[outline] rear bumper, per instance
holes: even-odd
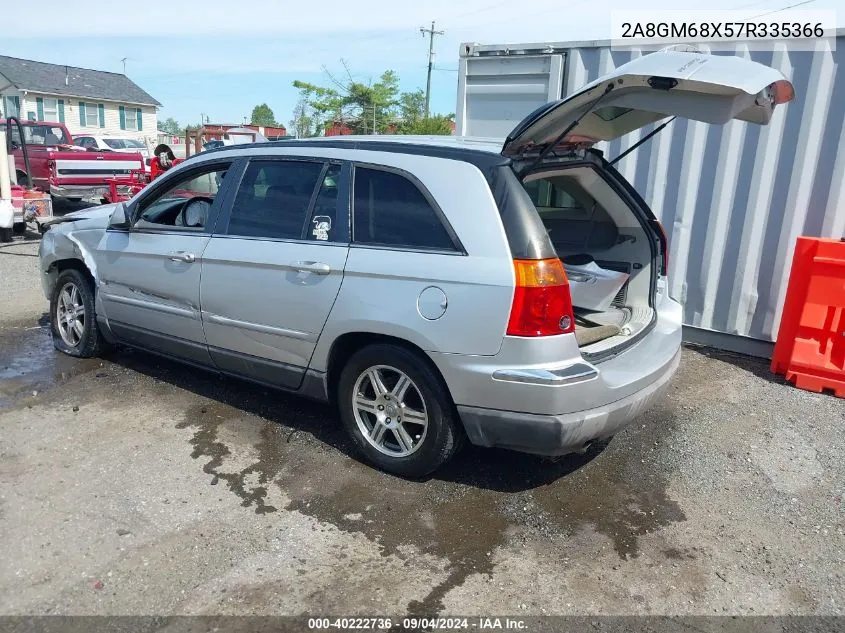
[[[503,447],[534,453],[552,455],[566,454],[582,447],[586,441],[612,435],[648,408],[663,391],[679,365],[682,330],[682,307],[662,292],[656,307],[657,317],[653,327],[645,336],[617,355],[597,363],[582,358],[573,334],[537,339],[505,338],[500,352],[494,356],[469,356],[429,353],[446,381],[470,440],[477,445]]]
[[[579,450],[592,440],[612,436],[647,410],[664,393],[679,365],[681,352],[679,348],[675,355],[650,385],[621,400],[584,411],[555,415],[539,415],[466,406],[457,407],[469,439],[474,444],[487,447],[497,447],[543,455],[562,455]]]

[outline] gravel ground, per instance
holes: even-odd
[[[830,396],[801,392],[770,375],[764,362],[702,349],[685,349],[680,371],[668,395],[597,456],[548,460],[501,451],[467,448],[445,469],[426,481],[410,482],[387,476],[356,461],[331,409],[126,350],[104,359],[76,361],[53,352],[43,316],[47,304],[40,294],[34,244],[0,247],[0,530],[5,548],[0,564],[0,614],[503,614],[843,614],[845,603],[845,526],[843,522],[845,402]]]
[[[46,302],[42,293],[37,266],[38,236],[28,233],[24,236],[16,236],[12,243],[0,243],[0,288],[0,322],[5,323],[31,318],[34,314],[39,315],[46,310]]]

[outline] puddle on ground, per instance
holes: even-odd
[[[73,376],[97,367],[102,362],[98,359],[75,359],[59,352],[54,348],[48,324],[43,320],[39,323],[25,323],[0,328],[0,408],[7,407],[19,397],[49,388]]]
[[[194,388],[217,402],[190,408],[179,428],[192,430],[192,457],[201,461],[212,483],[223,483],[257,514],[268,515],[279,509],[266,502],[269,486],[278,485],[290,501],[285,509],[297,511],[351,533],[360,533],[379,545],[383,554],[406,558],[414,549],[449,560],[448,577],[423,599],[409,603],[408,613],[429,614],[440,612],[447,591],[462,584],[472,574],[492,574],[495,549],[515,538],[546,540],[591,529],[611,539],[620,559],[638,557],[638,538],[686,518],[677,503],[666,496],[666,480],[654,466],[643,467],[642,457],[662,434],[670,433],[675,420],[668,404],[646,416],[647,430],[627,436],[598,457],[574,456],[551,460],[510,452],[469,447],[428,481],[409,481],[390,476],[351,459],[351,447],[338,420],[328,408],[293,397],[244,386],[232,386],[230,381],[222,388]],[[225,424],[258,424],[243,435],[261,438],[253,446],[258,458],[244,469],[227,469],[227,458],[234,453],[220,439],[219,429]]]

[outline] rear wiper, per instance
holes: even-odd
[[[611,161],[610,161],[609,165],[613,165],[622,159],[654,136],[663,129],[670,123],[676,119],[675,115],[659,126],[621,154]]]
[[[596,98],[583,113],[582,115],[575,120],[560,133],[552,142],[546,145],[535,160],[527,169],[519,171],[530,171],[540,163],[579,123],[582,118],[587,114],[591,112],[594,108],[614,87],[614,83],[609,83],[603,93]]]

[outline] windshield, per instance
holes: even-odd
[[[23,124],[24,137],[27,145],[39,145],[43,146],[64,145],[71,145],[71,140],[63,128],[47,124]],[[17,127],[13,125],[11,133],[12,141],[20,145],[20,139]],[[5,123],[0,125],[0,130],[6,131],[7,127]]]
[[[132,139],[108,138],[103,138],[104,142],[112,149],[127,149],[131,148],[133,149],[137,148],[141,149],[146,148],[144,144],[136,140]]]

